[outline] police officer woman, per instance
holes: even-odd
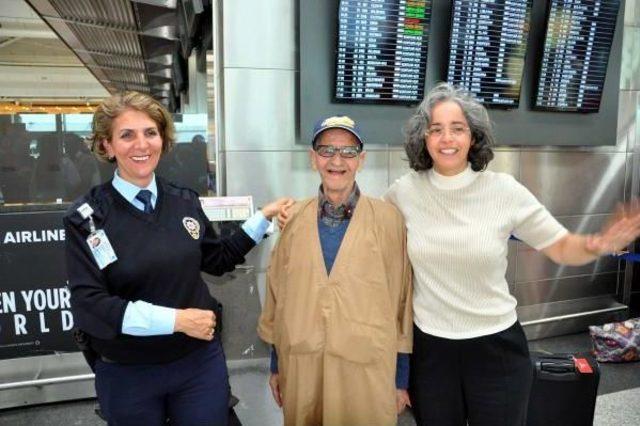
[[[97,109],[92,122],[92,151],[101,159],[116,163],[117,167],[112,180],[93,188],[70,208],[65,217],[67,267],[73,314],[77,326],[89,334],[92,349],[99,353],[96,365],[96,390],[101,408],[110,425],[163,425],[168,416],[175,425],[226,425],[229,393],[227,368],[219,337],[214,333],[217,303],[209,294],[199,271],[219,275],[232,270],[261,239],[271,219],[290,200],[282,199],[268,204],[242,225],[242,230],[229,237],[218,238],[202,209],[196,192],[170,183],[154,173],[160,159],[174,144],[175,132],[171,116],[160,103],[147,95],[135,92],[127,92],[109,97]]]

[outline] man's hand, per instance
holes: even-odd
[[[214,330],[216,323],[216,318],[214,312],[210,310],[205,310],[193,308],[186,309],[177,309],[174,327],[174,332],[181,332],[195,338],[208,341],[214,340]]]
[[[271,373],[269,380],[269,386],[271,390],[274,399],[276,403],[279,407],[282,407],[282,395],[280,390],[279,379],[279,373]]]
[[[403,412],[406,406],[411,407],[411,403],[409,395],[406,389],[396,389],[396,397],[397,409],[397,413],[400,414]]]
[[[286,209],[293,205],[295,202],[293,198],[285,197],[271,202],[261,208],[262,212],[267,220],[270,220],[280,212],[281,210]]]

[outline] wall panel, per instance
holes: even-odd
[[[233,0],[224,0],[223,4],[224,24],[224,67],[261,68],[295,70],[296,66],[295,32],[295,0],[253,0],[249,2]]]
[[[640,56],[638,53],[640,50],[640,27],[636,26],[625,26],[622,50],[621,75],[620,82],[620,90],[640,90]]]
[[[622,200],[624,195],[625,159],[626,153],[601,153],[562,151],[526,151],[521,152],[521,181],[555,216],[608,213],[612,211],[618,201]]]
[[[617,283],[617,272],[581,276],[556,279],[552,279],[523,283],[517,283],[514,287],[514,294],[520,306],[562,301],[572,299],[576,299],[615,294]]]
[[[640,2],[637,0],[625,0],[625,15],[624,20],[625,26],[636,26],[636,27],[640,26]]]
[[[305,146],[301,145],[295,146],[295,72],[286,70],[236,69],[225,69],[224,93],[225,91],[224,108],[225,150],[230,151],[255,150],[306,150]]]

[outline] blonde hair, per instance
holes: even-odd
[[[143,93],[132,91],[126,91],[128,92],[118,93],[104,100],[98,107],[94,114],[92,122],[92,134],[88,139],[91,143],[91,149],[95,156],[99,159],[106,162],[115,162],[115,159],[109,157],[104,144],[105,140],[110,141],[112,138],[112,131],[113,121],[126,110],[134,110],[142,112],[148,115],[157,125],[161,137],[163,141],[162,152],[165,153],[172,149],[175,143],[175,128],[171,115],[162,104],[149,95]]]

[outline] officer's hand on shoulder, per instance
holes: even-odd
[[[283,197],[269,203],[261,208],[262,212],[267,220],[271,220],[275,216],[281,211],[286,209],[292,206],[295,202],[293,198],[287,197]]]
[[[292,208],[293,204],[289,204],[284,206],[279,210],[279,211],[277,215],[277,222],[280,229],[282,230],[290,220],[292,217],[292,211],[291,206]]]

